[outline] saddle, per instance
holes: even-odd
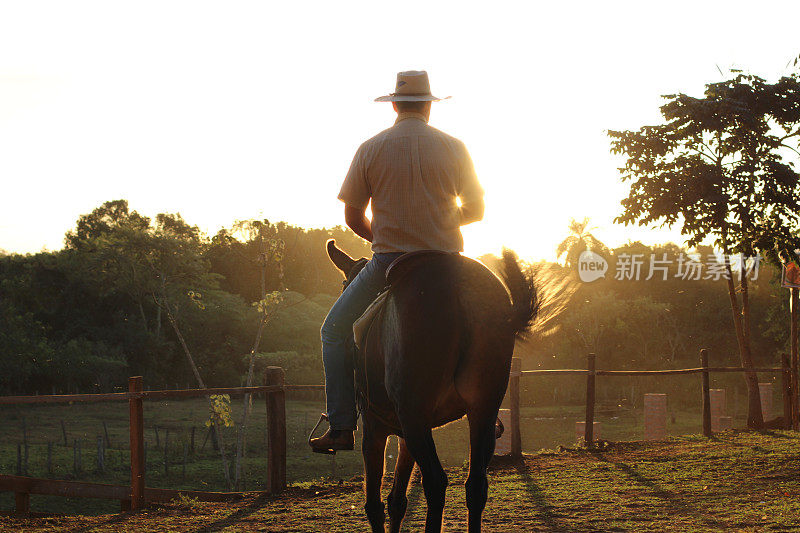
[[[430,250],[422,250],[407,253],[399,257],[390,264],[386,272],[386,287],[369,306],[353,326],[353,340],[352,357],[358,406],[361,413],[369,410],[371,414],[396,431],[398,435],[402,434],[393,406],[385,395],[381,372],[375,372],[375,365],[383,366],[383,362],[368,359],[366,351],[367,339],[371,328],[382,316],[391,289],[411,271],[430,259],[445,256],[456,256],[460,254]]]
[[[416,266],[428,259],[445,255],[459,255],[455,253],[433,250],[420,250],[403,254],[392,262],[387,269],[385,274],[387,286],[366,309],[360,318],[356,320],[353,326],[354,340],[357,349],[363,349],[366,335],[371,325],[383,308],[390,287],[401,279]]]

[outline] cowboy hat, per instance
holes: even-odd
[[[395,92],[375,99],[376,102],[419,101],[437,101],[450,98],[450,96],[443,98],[434,97],[431,93],[427,71],[405,71],[397,73],[397,80]]]

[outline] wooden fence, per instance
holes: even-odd
[[[659,370],[596,370],[596,354],[590,353],[587,358],[587,369],[559,369],[521,370],[521,359],[514,357],[512,361],[508,392],[508,401],[510,409],[511,429],[511,455],[520,458],[522,453],[520,425],[520,378],[542,375],[586,375],[586,400],[584,444],[590,448],[594,443],[595,384],[597,376],[653,376],[701,374],[701,381],[699,389],[701,396],[702,414],[699,426],[705,436],[712,436],[709,379],[709,373],[751,372],[762,373],[782,373],[782,382],[784,413],[784,427],[798,429],[797,416],[798,410],[797,395],[793,388],[792,371],[788,355],[784,355],[781,367],[758,367],[749,369],[741,367],[709,367],[707,349],[701,349],[700,354],[700,367],[694,368]]]
[[[317,390],[325,389],[320,385],[287,385],[284,381],[284,370],[278,367],[267,367],[263,386],[174,390],[144,391],[142,377],[129,377],[129,392],[118,393],[0,397],[0,405],[122,401],[129,403],[130,462],[131,473],[129,486],[45,479],[10,475],[0,475],[0,491],[15,492],[15,514],[30,515],[30,494],[51,495],[119,500],[123,509],[139,509],[149,502],[172,501],[180,494],[203,501],[228,501],[242,498],[247,492],[213,492],[158,489],[146,487],[144,456],[144,400],[198,397],[223,394],[237,396],[262,392],[266,395],[267,456],[266,461],[267,493],[278,493],[286,487],[286,418],[285,395],[286,391]],[[525,377],[562,374],[586,376],[585,442],[588,447],[594,444],[593,426],[595,407],[595,384],[597,376],[655,376],[701,374],[702,431],[705,436],[711,436],[711,413],[709,397],[709,374],[713,372],[781,372],[783,376],[784,420],[797,430],[797,396],[793,394],[792,372],[788,356],[784,357],[780,368],[709,367],[706,349],[701,351],[701,367],[695,368],[660,370],[597,370],[595,366],[595,354],[588,354],[586,369],[521,370],[521,359],[513,357],[508,390],[511,423],[510,431],[512,456],[522,457],[520,414],[520,378]]]
[[[127,401],[129,405],[130,459],[130,486],[115,485],[46,479],[9,475],[0,475],[0,491],[15,492],[15,515],[30,515],[30,494],[51,495],[75,498],[93,498],[119,500],[123,510],[142,508],[147,502],[162,502],[174,500],[180,494],[203,501],[227,501],[239,499],[247,493],[239,492],[218,492],[175,490],[147,488],[145,482],[144,441],[144,401],[196,397],[225,394],[236,396],[265,392],[267,417],[266,424],[267,442],[266,477],[268,493],[278,493],[286,487],[286,426],[285,393],[291,390],[316,390],[325,388],[320,385],[285,385],[283,368],[267,367],[263,386],[246,387],[143,391],[143,381],[141,376],[129,378],[129,392],[116,393],[27,396],[10,396],[0,397],[0,405],[23,404],[42,404],[88,402]]]

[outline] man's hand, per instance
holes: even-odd
[[[345,205],[345,219],[347,226],[359,236],[372,243],[373,237],[371,229],[371,222],[365,215],[366,208],[361,209],[347,205]]]
[[[460,224],[461,226],[482,220],[484,213],[485,205],[482,196],[477,197],[464,202],[459,209],[460,215]]]

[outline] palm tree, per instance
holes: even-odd
[[[589,232],[589,218],[585,218],[579,222],[573,218],[570,219],[569,228],[570,235],[559,244],[556,251],[558,258],[566,254],[565,261],[566,268],[576,268],[580,254],[585,250],[598,251],[607,250],[606,246]]]

